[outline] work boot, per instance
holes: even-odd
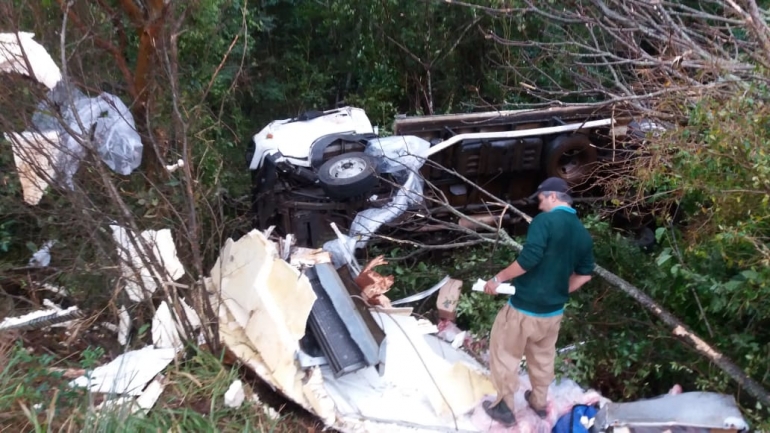
[[[508,427],[512,426],[516,424],[515,416],[502,399],[496,406],[492,406],[493,401],[484,401],[482,405],[486,413],[494,420]]]
[[[526,390],[524,394],[524,397],[527,402],[529,406],[541,419],[545,419],[547,416],[547,412],[546,408],[537,408],[532,405],[529,399],[531,394],[531,390]]]

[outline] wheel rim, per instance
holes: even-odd
[[[338,161],[331,166],[329,172],[333,178],[342,179],[349,179],[357,176],[366,170],[367,165],[365,161],[359,158],[345,158]]]
[[[580,168],[581,164],[581,155],[582,151],[578,149],[574,149],[566,152],[559,158],[559,169],[563,175],[570,175]]]

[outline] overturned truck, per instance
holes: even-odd
[[[658,128],[654,123],[634,117],[633,113],[594,106],[572,106],[557,108],[409,117],[400,115],[393,121],[391,136],[381,136],[361,108],[349,107],[305,113],[299,116],[270,123],[249,140],[247,159],[252,173],[255,226],[263,229],[274,224],[282,233],[293,233],[301,245],[318,245],[335,236],[329,229],[331,221],[367,238],[376,230],[395,230],[412,235],[441,232],[452,219],[451,207],[486,222],[495,221],[490,211],[487,193],[520,207],[535,204],[530,195],[544,178],[554,176],[563,178],[571,185],[577,200],[603,198],[606,194],[600,181],[629,162],[637,152],[647,133]],[[507,227],[518,222],[514,215],[504,215],[499,223]]]

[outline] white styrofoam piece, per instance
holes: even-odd
[[[132,240],[132,233],[125,228],[117,225],[110,225],[113,232],[113,238],[117,245],[118,254],[120,258],[120,265],[125,283],[125,289],[131,300],[135,302],[139,302],[145,299],[157,289],[157,284],[155,278],[162,281],[176,280],[182,277],[185,273],[184,267],[178,258],[176,249],[170,229],[154,230],[146,230],[141,233],[141,237],[134,238],[138,251]],[[144,265],[145,261],[152,263],[154,261],[159,263],[165,270],[165,275],[159,275],[153,270],[149,269]],[[140,278],[138,282],[134,270],[138,271]],[[145,251],[144,244],[151,250]]]
[[[175,358],[176,350],[172,348],[166,348],[158,349],[150,346],[141,349],[127,352],[117,357],[108,364],[98,367],[92,371],[69,382],[70,387],[82,387],[87,388],[92,392],[137,396],[142,394],[145,385],[164,369]]]
[[[224,395],[224,403],[226,407],[232,408],[236,408],[240,407],[243,403],[245,399],[245,395],[242,382],[239,380],[234,380]]]

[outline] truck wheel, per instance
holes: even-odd
[[[558,177],[564,179],[567,183],[572,185],[582,183],[590,174],[593,169],[592,165],[597,159],[597,152],[596,148],[592,146],[587,136],[582,134],[565,134],[557,137],[548,143],[545,148],[544,157],[544,166],[549,177]]]
[[[361,152],[350,152],[332,158],[325,162],[318,170],[318,181],[329,198],[341,200],[366,194],[375,186],[377,179],[374,160],[369,156]]]

